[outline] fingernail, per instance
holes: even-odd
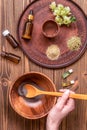
[[[65,94],[69,94],[70,92],[69,88],[68,90],[65,91]]]
[[[64,91],[64,89],[59,89],[59,91]]]

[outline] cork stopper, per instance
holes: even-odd
[[[8,30],[4,30],[2,34],[3,36],[7,36],[10,32]]]

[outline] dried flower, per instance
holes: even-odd
[[[62,4],[56,4],[55,2],[51,2],[51,5],[50,3],[49,7],[53,13],[54,17],[55,15],[55,20],[60,26],[63,25],[69,26],[72,22],[76,21],[76,17],[72,15],[72,14],[71,10],[69,6],[65,6]]]

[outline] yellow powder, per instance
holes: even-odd
[[[46,53],[47,57],[51,60],[57,60],[60,55],[60,50],[58,46],[56,45],[51,45],[47,48]]]

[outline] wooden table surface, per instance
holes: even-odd
[[[16,38],[17,36],[16,30],[17,28],[17,24],[20,16],[22,12],[29,3],[33,1],[31,0],[0,0],[0,53],[2,49],[2,46],[4,46],[7,52],[11,52],[20,56],[21,56],[21,60],[19,64],[14,64],[14,63],[0,57],[0,130],[45,130],[46,117],[42,118],[38,120],[29,120],[22,117],[17,114],[11,107],[9,101],[8,94],[11,84],[17,77],[22,75],[22,74],[33,71],[37,71],[45,74],[55,83],[57,90],[61,88],[61,84],[62,80],[61,75],[65,70],[69,70],[71,67],[74,71],[74,72],[68,79],[70,80],[75,78],[78,77],[79,83],[79,87],[76,93],[82,93],[87,94],[87,76],[83,74],[86,73],[87,73],[87,52],[76,62],[68,67],[60,69],[47,69],[39,66],[29,60],[24,54],[21,50],[20,48],[14,49],[11,46],[2,35],[2,31],[5,29],[8,29]],[[65,118],[61,124],[60,129],[61,130],[87,130],[87,101],[77,100],[76,101],[76,107],[74,111],[72,112]],[[87,15],[87,0],[74,0],[84,11]]]

